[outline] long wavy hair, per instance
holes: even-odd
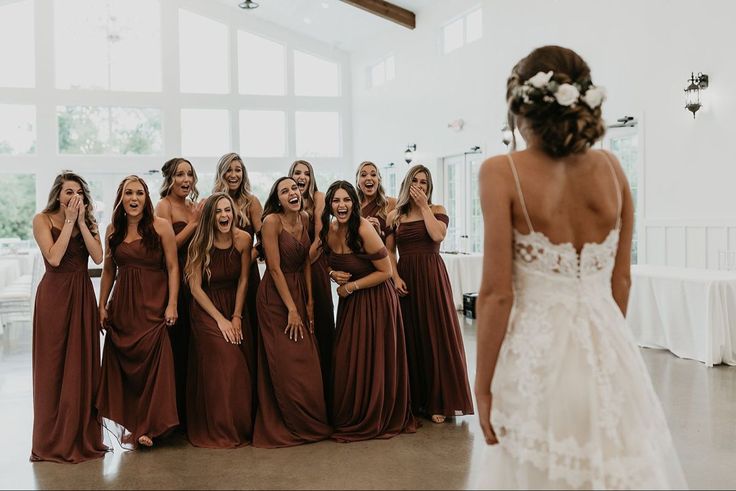
[[[41,213],[48,214],[52,214],[57,212],[61,208],[60,196],[64,183],[70,181],[76,182],[81,188],[83,197],[83,201],[86,206],[85,213],[85,222],[88,228],[93,235],[97,235],[98,231],[98,226],[94,216],[94,203],[92,199],[90,190],[86,180],[79,175],[69,170],[64,170],[56,176],[49,193],[47,204]]]
[[[389,203],[382,183],[382,178],[380,170],[376,164],[370,161],[363,161],[358,167],[356,172],[355,183],[356,188],[359,199],[359,206],[362,206],[362,201],[367,198],[360,187],[359,182],[361,173],[365,167],[372,166],[376,171],[379,180],[375,200],[375,202],[378,207],[378,216],[384,219],[387,217]]]
[[[346,242],[349,249],[355,253],[360,253],[363,249],[363,242],[359,234],[359,230],[361,222],[360,203],[356,190],[352,184],[344,180],[340,180],[331,184],[326,193],[325,207],[321,218],[322,222],[322,228],[320,232],[320,238],[322,249],[329,250],[327,239],[330,229],[331,217],[334,216],[332,208],[332,201],[337,191],[341,189],[346,191],[353,203],[347,225]]]
[[[293,162],[288,171],[288,176],[292,178],[297,165],[302,164],[308,168],[310,175],[310,179],[309,184],[303,193],[303,202],[302,207],[310,216],[314,216],[315,206],[315,196],[318,191],[316,180],[316,178],[312,164],[304,160],[298,160]]]
[[[410,187],[415,176],[419,173],[424,172],[427,176],[427,183],[428,187],[427,194],[428,205],[432,204],[431,197],[432,199],[433,185],[432,176],[430,170],[424,165],[419,164],[411,167],[401,183],[401,186],[395,209],[397,210],[395,225],[399,224],[402,217],[408,214],[410,210],[411,204]]]
[[[284,176],[277,179],[272,186],[263,208],[262,221],[265,221],[266,217],[272,214],[279,214],[283,213],[283,207],[280,202],[278,194],[278,187],[283,181],[288,180],[295,182],[294,179],[288,176]],[[262,242],[261,230],[257,234],[257,243],[256,248],[258,252],[258,257],[265,260],[265,253]],[[304,206],[304,200],[300,195],[300,211],[302,211]]]
[[[251,224],[250,215],[250,208],[255,198],[252,192],[251,185],[246,168],[242,159],[237,153],[232,152],[222,156],[219,160],[217,166],[217,174],[213,189],[213,193],[226,192],[233,198],[238,226],[243,229]],[[242,170],[242,179],[238,188],[231,195],[225,175],[227,173],[232,162],[238,162]]]
[[[211,258],[210,252],[214,246],[214,242],[217,228],[216,217],[217,203],[224,198],[228,200],[232,209],[235,218],[236,214],[235,203],[231,196],[226,192],[217,192],[208,197],[204,205],[201,217],[200,223],[195,232],[188,247],[187,256],[187,261],[185,267],[185,278],[188,283],[192,276],[198,272],[209,282],[211,278],[211,272],[210,268]],[[235,222],[231,226],[230,233],[234,241]]]
[[[118,187],[114,204],[111,222],[113,226],[112,231],[108,238],[111,252],[114,252],[117,247],[123,242],[127,233],[127,216],[122,201],[125,190],[130,183],[137,182],[141,184],[144,190],[145,196],[145,200],[142,217],[137,226],[137,230],[141,237],[144,247],[149,252],[161,249],[161,239],[154,227],[154,211],[150,196],[149,188],[144,180],[138,176],[131,175],[124,178]]]
[[[196,185],[198,181],[196,171],[190,161],[180,157],[176,157],[169,160],[162,166],[161,170],[163,178],[164,178],[160,189],[160,198],[162,199],[169,195],[173,187],[176,172],[180,163],[186,163],[190,165],[193,175],[193,181],[188,198],[195,202],[199,196],[199,192]]]

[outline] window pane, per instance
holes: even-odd
[[[469,235],[469,250],[464,252],[478,253],[482,252],[483,236],[483,222],[478,183],[478,177],[482,161],[481,157],[470,161],[470,191],[469,196],[465,199],[470,199],[469,209],[471,210],[471,229]]]
[[[35,153],[36,135],[35,125],[36,121],[35,106],[0,104],[0,155],[5,154],[9,154],[13,155]]]
[[[281,111],[250,111],[242,110],[240,114],[240,136],[241,154],[245,157],[283,157],[286,152],[285,112]]]
[[[55,9],[56,84],[58,88],[134,91],[161,91],[160,6],[158,1],[142,0],[110,0],[103,2],[96,0],[56,0]]]
[[[294,50],[295,77],[295,94],[303,96],[340,96],[340,80],[337,63],[331,62],[300,51]]]
[[[205,93],[229,93],[228,68],[229,57],[228,42],[228,29],[224,24],[184,10],[179,10],[180,25],[179,29],[180,63],[180,87],[182,92]]]
[[[59,138],[59,152],[66,154],[112,154],[116,155],[129,154],[147,155],[160,154],[162,150],[161,111],[156,109],[143,108],[96,107],[84,106],[57,107]]]
[[[23,241],[32,239],[32,223],[36,205],[35,200],[36,194],[34,174],[0,174],[0,187],[3,191],[0,195],[0,207],[3,211],[0,215],[0,238],[6,239],[11,238],[19,239]],[[23,164],[18,164],[19,168]]]
[[[33,87],[35,83],[35,51],[33,5],[31,0],[0,5],[0,86],[13,87]]]
[[[262,204],[266,202],[270,190],[276,180],[286,173],[281,171],[267,172],[252,171],[248,170],[248,175],[251,185],[251,190],[254,195],[256,195]]]
[[[376,87],[384,84],[386,77],[385,69],[385,65],[384,61],[382,61],[372,66],[371,71],[371,86]]]
[[[239,31],[238,36],[239,91],[243,94],[270,95],[285,95],[285,47],[280,44],[250,33]]]
[[[387,81],[393,80],[395,77],[395,60],[394,56],[390,56],[386,58],[385,65],[385,77]]]
[[[448,53],[463,46],[464,42],[463,23],[463,19],[461,18],[445,26],[443,30],[444,32],[444,53]]]
[[[189,109],[181,109],[181,139],[182,154],[189,156],[220,156],[230,151],[229,110]]]
[[[477,9],[467,15],[466,20],[466,43],[470,43],[479,39],[482,37],[482,9]]]
[[[296,153],[298,157],[336,157],[340,156],[341,144],[340,146],[341,134],[339,124],[339,114],[335,112],[296,112],[295,116],[296,144]]]

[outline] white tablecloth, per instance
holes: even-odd
[[[453,299],[457,310],[462,310],[463,306],[463,294],[467,293],[478,292],[481,284],[483,255],[479,254],[448,254],[442,253],[441,256],[446,265],[453,293]]]
[[[652,348],[667,349],[679,357],[697,360],[711,366],[721,363],[736,365],[736,272],[648,266],[641,265],[632,267],[632,286],[628,308],[627,321],[639,345]]]
[[[20,275],[27,275],[32,274],[34,256],[41,253],[35,250],[26,254],[10,254],[0,255],[0,261],[13,260],[17,262],[20,270]]]

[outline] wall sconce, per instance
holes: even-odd
[[[241,9],[248,10],[256,9],[260,5],[252,0],[245,0],[238,4],[238,5]]]
[[[501,127],[502,138],[502,142],[507,148],[512,141],[513,139],[513,133],[508,124],[504,124],[502,128]]]
[[[417,148],[416,144],[408,144],[406,149],[404,152],[404,159],[407,164],[411,164],[412,161]]]
[[[481,147],[479,146],[472,146],[469,153],[480,153],[481,151]]]
[[[694,120],[696,112],[702,107],[700,95],[701,90],[703,90],[709,86],[709,79],[708,75],[699,72],[696,76],[693,72],[688,82],[690,84],[684,89],[686,98],[686,103],[685,108],[692,112]]]

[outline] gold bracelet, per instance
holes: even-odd
[[[353,292],[354,291],[361,289],[359,288],[361,287],[357,284],[357,280],[356,282],[353,282],[354,288]]]
[[[235,313],[231,316],[234,318],[238,318],[242,320],[243,316],[240,314],[235,314]]]

